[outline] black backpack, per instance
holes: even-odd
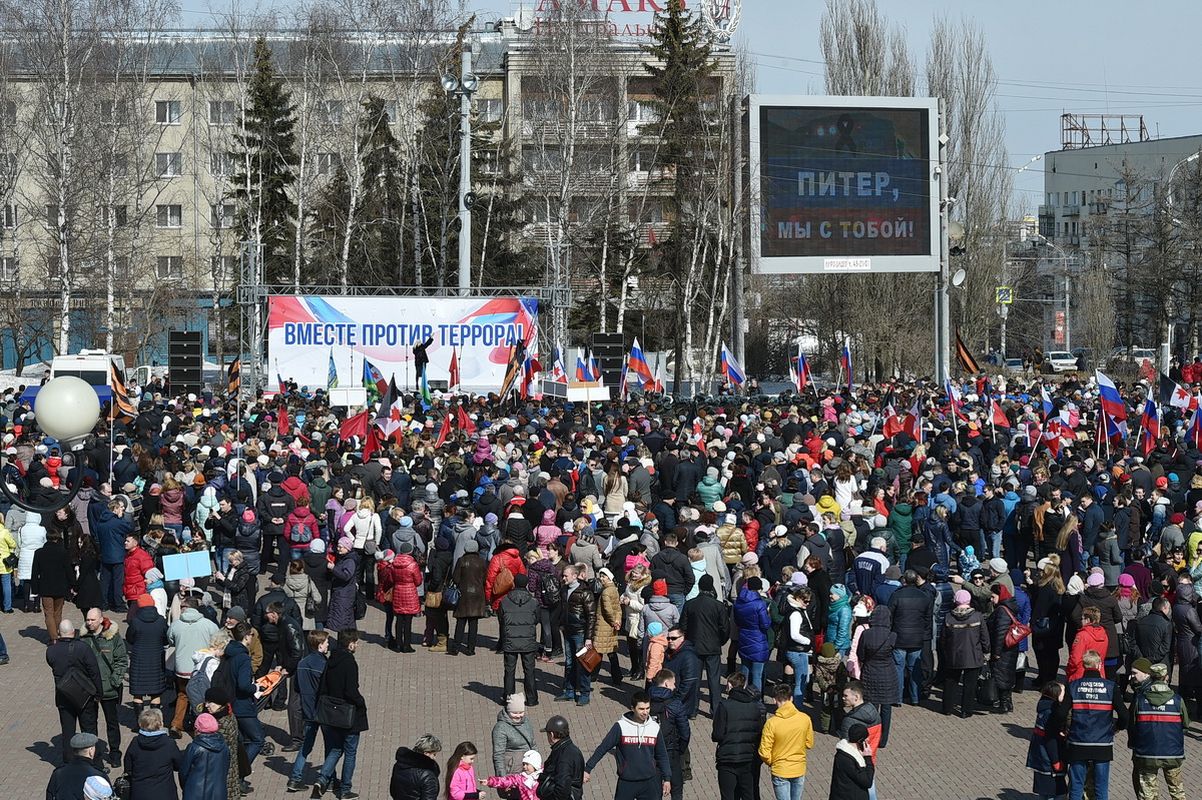
[[[81,664],[74,657],[74,649],[79,642],[72,641],[68,646],[68,666],[64,674],[55,681],[56,693],[74,709],[81,710],[96,696],[96,688]]]
[[[561,587],[555,571],[545,572],[540,574],[540,582],[539,587],[540,591],[539,602],[540,607],[548,609],[554,608],[559,605],[561,596]]]
[[[210,681],[210,687],[219,689],[229,698],[231,703],[235,700],[235,681],[230,671],[228,658],[223,658],[212,675]]]

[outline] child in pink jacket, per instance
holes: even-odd
[[[447,764],[448,774],[447,792],[449,800],[477,800],[481,795],[478,789],[474,764],[477,754],[477,748],[470,742],[462,742],[456,748]]]
[[[490,787],[510,790],[515,789],[519,792],[519,800],[536,800],[538,787],[542,769],[542,758],[537,750],[528,750],[523,754],[522,772],[503,776],[493,776],[482,782]]]

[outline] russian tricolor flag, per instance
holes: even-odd
[[[576,379],[581,382],[590,381],[597,381],[600,377],[600,369],[596,359],[591,354],[586,353],[585,358],[577,357],[576,368]]]
[[[850,340],[846,339],[841,352],[840,360],[841,368],[846,376],[847,388],[850,393],[853,389],[853,380],[852,363],[850,349]]]
[[[1099,397],[1102,410],[1116,421],[1125,421],[1127,417],[1126,405],[1113,381],[1099,371],[1096,371],[1096,378],[1099,388]]]
[[[1055,407],[1046,386],[1041,386],[1041,398],[1042,414],[1045,421],[1050,417],[1055,409]]]
[[[1186,444],[1195,449],[1202,449],[1202,409],[1195,409],[1185,435]]]
[[[1150,395],[1145,404],[1140,423],[1140,449],[1145,457],[1155,448],[1160,438],[1161,428],[1158,409],[1155,401]]]
[[[720,368],[722,373],[730,384],[734,386],[741,387],[746,380],[745,373],[725,344],[724,342],[721,347],[720,362]]]
[[[636,337],[635,337],[627,362],[627,381],[631,374],[638,376],[641,389],[648,390],[654,386],[655,380],[654,376]]]

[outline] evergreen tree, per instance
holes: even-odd
[[[328,282],[328,276],[337,274],[341,258],[350,202],[350,181],[345,169],[340,163],[331,179],[314,204],[309,226],[311,244],[308,262],[315,276],[323,276],[317,282]]]
[[[240,165],[241,171],[235,178],[232,196],[239,206],[239,233],[247,241],[260,241],[264,281],[268,283],[289,283],[292,271],[291,254],[296,213],[296,205],[289,192],[295,180],[294,168],[298,161],[295,146],[295,117],[290,95],[273,65],[272,54],[265,37],[258,37],[253,49],[254,71],[248,86],[248,103],[237,140],[243,149]]]
[[[361,177],[361,203],[351,245],[350,282],[362,285],[388,285],[401,283],[400,266],[404,245],[402,224],[406,202],[398,144],[389,124],[389,118],[382,98],[370,96],[363,104],[360,126],[362,168]]]
[[[710,45],[700,21],[687,13],[681,0],[671,0],[657,17],[650,43],[643,48],[657,63],[649,63],[644,68],[656,80],[653,107],[659,119],[644,132],[660,136],[658,163],[674,175],[673,194],[668,204],[670,226],[668,236],[656,246],[656,253],[661,273],[673,281],[675,292],[675,374],[673,391],[678,392],[684,364],[683,341],[686,315],[689,311],[684,292],[684,279],[691,266],[693,239],[705,232],[696,230],[691,216],[692,200],[700,195],[699,182],[705,180],[704,162],[708,139],[714,135],[704,119],[703,101],[718,94]]]

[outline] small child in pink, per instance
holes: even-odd
[[[495,776],[483,781],[488,787],[504,789],[518,790],[520,800],[536,800],[538,787],[542,769],[542,759],[537,750],[528,750],[523,754],[522,772],[503,776]]]

